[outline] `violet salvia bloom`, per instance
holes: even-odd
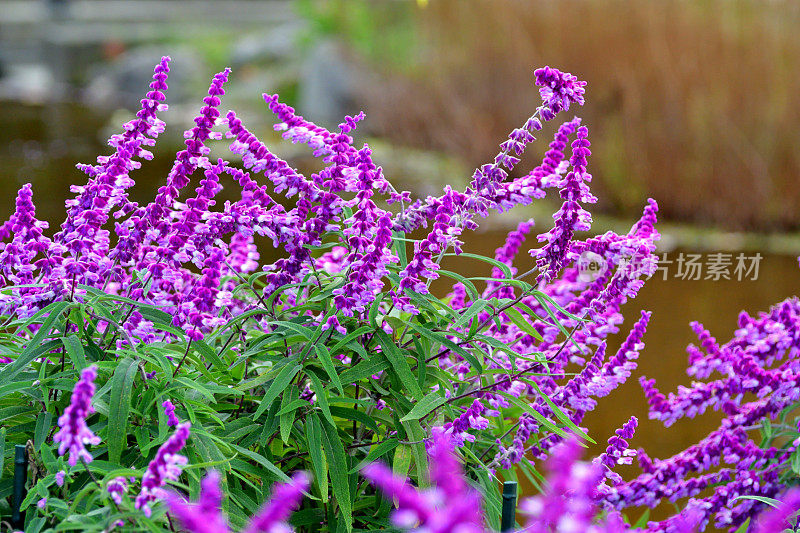
[[[97,376],[97,367],[93,365],[84,369],[81,373],[81,377],[73,389],[70,404],[58,420],[60,429],[54,436],[54,442],[60,442],[58,452],[62,456],[69,451],[68,463],[74,467],[79,460],[87,463],[92,461],[93,457],[85,448],[86,444],[98,445],[102,441],[89,428],[86,423],[86,418],[95,411],[91,403],[95,390],[94,381]]]
[[[603,476],[599,465],[579,461],[581,447],[574,438],[563,443],[554,449],[547,463],[548,474],[546,491],[541,495],[524,500],[520,503],[519,512],[528,516],[525,531],[544,531],[562,533],[576,533],[625,532],[629,531],[622,521],[618,513],[612,512],[604,519],[599,519],[600,510],[595,501],[596,488]]]
[[[474,229],[478,226],[472,220],[474,214],[487,215],[489,207],[504,211],[516,205],[526,205],[536,198],[544,197],[542,178],[531,174],[521,179],[506,181],[508,174],[500,167],[513,168],[520,159],[510,155],[510,151],[521,153],[527,143],[533,140],[533,133],[542,127],[538,115],[545,121],[553,119],[557,112],[568,107],[571,101],[582,104],[585,84],[572,76],[550,68],[536,70],[537,85],[544,85],[539,91],[545,96],[545,104],[539,107],[534,115],[530,117],[522,128],[515,129],[501,146],[502,152],[496,156],[494,162],[480,167],[474,173],[472,182],[465,192],[456,198],[454,204],[457,224],[466,229]],[[396,229],[408,232],[427,224],[427,220],[435,219],[437,208],[443,197],[438,198],[428,197],[424,202],[419,200],[396,216]],[[445,196],[452,193],[445,191]]]
[[[128,485],[126,478],[121,476],[115,478],[108,483],[106,489],[111,498],[117,505],[121,505],[123,495],[127,493]]]
[[[656,242],[661,238],[656,228],[658,206],[654,200],[648,198],[648,205],[644,208],[642,216],[626,235],[619,235],[609,231],[601,236],[588,239],[582,242],[573,242],[568,253],[569,260],[578,260],[581,254],[589,252],[607,260],[609,270],[614,269],[610,281],[591,303],[592,310],[601,313],[609,306],[615,307],[626,302],[630,298],[634,298],[646,279],[656,271],[658,259],[655,254]]]
[[[476,437],[469,430],[486,430],[489,426],[489,420],[482,416],[486,413],[487,409],[480,400],[475,399],[470,407],[459,416],[451,422],[445,423],[440,429],[444,434],[448,436],[456,447],[462,446],[467,442],[473,442]]]
[[[64,470],[61,470],[55,474],[55,482],[58,487],[60,487],[64,485],[66,473]]]
[[[274,486],[270,500],[263,506],[249,522],[242,533],[270,533],[276,531],[285,531],[290,530],[286,522],[294,509],[299,505],[303,494],[308,488],[310,484],[310,477],[304,472],[298,472],[293,475],[290,482],[284,483],[279,483]]]
[[[764,512],[759,518],[756,523],[755,533],[778,533],[782,532],[789,527],[789,519],[793,517],[800,508],[800,489],[795,488],[788,491],[783,497],[778,507],[772,510]]]
[[[41,510],[45,509],[45,508],[47,504],[47,498],[42,498],[36,503],[37,507]]]
[[[553,277],[563,266],[575,232],[588,230],[591,226],[591,216],[588,211],[582,208],[579,202],[588,203],[593,203],[597,200],[589,191],[587,182],[591,181],[591,175],[586,172],[586,158],[591,152],[589,151],[588,130],[584,125],[577,129],[577,139],[572,143],[573,153],[570,162],[573,168],[558,185],[561,189],[561,196],[564,200],[562,207],[553,217],[556,221],[553,229],[546,233],[538,236],[539,241],[547,241],[546,245],[530,252],[536,258],[540,270],[539,281],[550,281]]]
[[[608,469],[603,473],[615,483],[619,483],[622,481],[618,474],[612,471],[618,464],[632,464],[632,458],[636,456],[636,451],[629,449],[628,440],[633,437],[639,420],[633,416],[621,428],[615,431],[615,435],[608,440],[608,446],[603,454],[594,460],[596,463]]]
[[[217,108],[221,104],[220,96],[224,94],[223,85],[227,80],[230,69],[226,69],[215,76],[209,88],[208,96],[204,98],[205,105],[195,119],[196,126],[184,133],[186,149],[177,153],[175,162],[167,178],[167,184],[160,188],[154,200],[144,208],[131,206],[126,209],[133,210],[133,215],[122,224],[117,224],[117,232],[120,237],[117,244],[109,254],[111,258],[126,263],[134,258],[134,253],[141,248],[141,241],[145,239],[149,241],[153,238],[164,234],[169,231],[168,213],[179,193],[189,182],[189,176],[198,168],[207,168],[209,164],[206,156],[210,150],[205,144],[206,139],[218,137],[211,130],[219,116]],[[152,259],[152,248],[144,247],[139,253],[139,262],[149,258],[142,266],[148,265]]]
[[[636,367],[636,359],[638,359],[639,353],[644,347],[642,340],[652,313],[648,311],[641,311],[640,317],[613,358],[606,363],[597,377],[589,387],[591,394],[600,397],[606,396],[612,390],[626,381]]]
[[[457,238],[460,233],[460,227],[451,223],[455,212],[454,192],[448,187],[445,194],[437,206],[433,229],[425,239],[414,242],[414,253],[407,266],[400,274],[401,279],[398,293],[393,294],[394,304],[405,311],[415,313],[416,309],[411,304],[409,299],[401,293],[407,289],[422,294],[428,294],[428,284],[422,281],[422,277],[432,280],[438,278],[439,261],[451,244],[455,247],[456,252],[460,252],[460,245]]]
[[[668,459],[655,460],[642,453],[639,457],[644,473],[632,480],[608,489],[603,496],[605,502],[618,509],[635,505],[656,505],[663,497],[673,501],[685,497],[695,497],[698,511],[702,511],[701,527],[713,521],[717,527],[736,528],[764,508],[760,502],[737,498],[744,495],[775,497],[785,489],[780,480],[780,472],[789,468],[789,462],[796,446],[794,442],[783,448],[761,447],[750,438],[746,430],[765,419],[774,418],[783,410],[792,406],[800,399],[800,377],[797,360],[800,331],[800,304],[793,297],[754,318],[744,314],[739,319],[740,328],[729,342],[720,345],[701,324],[693,323],[692,327],[700,340],[701,348],[689,347],[689,374],[702,379],[717,371],[721,378],[709,381],[694,381],[690,387],[679,387],[677,392],[664,395],[655,387],[654,380],[640,379],[650,407],[650,417],[669,425],[681,418],[697,416],[709,408],[720,410],[726,415],[718,428],[697,444]],[[649,525],[652,531],[670,531],[673,519]],[[716,488],[711,496],[699,498],[700,491],[712,485]],[[721,464],[730,466],[716,472],[704,473]]]
[[[161,404],[167,417],[167,425],[171,427],[177,426],[179,424],[179,420],[175,412],[175,406],[170,400],[166,400]]]
[[[384,284],[381,280],[387,273],[387,265],[395,263],[399,260],[390,251],[392,241],[390,213],[378,208],[372,200],[374,180],[380,173],[371,160],[369,147],[365,145],[358,153],[354,162],[359,172],[358,183],[359,188],[355,201],[358,210],[343,223],[347,226],[343,231],[351,252],[345,260],[349,265],[347,283],[341,288],[334,290],[334,304],[345,316],[352,316],[354,312],[363,313],[366,306],[370,305]]]
[[[219,487],[220,477],[218,472],[211,469],[202,480],[198,503],[187,503],[182,496],[170,491],[166,492],[166,502],[170,512],[181,524],[188,533],[229,533],[229,525],[221,511],[221,507],[223,495]]]
[[[570,103],[576,103],[583,106],[584,100],[586,81],[579,81],[577,77],[569,73],[562,72],[557,69],[546,66],[534,71],[535,83],[540,87],[540,93],[544,104],[554,113],[569,109]]]
[[[434,432],[430,452],[430,476],[435,488],[420,490],[408,484],[394,475],[390,469],[380,463],[373,463],[363,469],[362,473],[388,497],[397,500],[397,510],[393,512],[392,521],[398,527],[420,532],[439,533],[461,532],[466,533],[485,533],[484,520],[481,509],[481,495],[469,486],[464,479],[462,468],[454,454],[450,438],[442,432]]]
[[[112,210],[127,203],[127,189],[134,185],[128,174],[141,166],[137,158],[152,159],[152,154],[143,147],[154,145],[156,137],[164,130],[164,123],[156,117],[156,112],[166,110],[165,95],[169,57],[165,56],[155,68],[150,90],[141,102],[142,106],[136,118],[125,125],[125,132],[111,137],[108,144],[117,150],[113,155],[97,157],[97,165],[79,165],[78,167],[91,177],[87,186],[71,188],[79,195],[73,200],[67,201],[68,216],[54,240],[67,248],[72,256],[65,265],[68,274],[81,276],[81,281],[92,283],[98,281],[99,277],[109,275],[110,262],[104,260],[109,250],[109,232],[102,228]]]
[[[136,509],[140,509],[149,517],[151,513],[150,504],[155,501],[164,497],[165,493],[164,487],[167,481],[178,479],[182,471],[182,467],[187,463],[187,458],[179,454],[190,435],[190,423],[186,422],[177,426],[173,434],[159,448],[154,459],[148,465],[142,478],[140,494],[136,497],[135,504]]]
[[[30,184],[26,184],[19,190],[15,205],[15,211],[9,220],[9,229],[13,236],[12,240],[0,249],[0,283],[7,285],[21,285],[34,283],[37,269],[44,273],[49,273],[63,249],[44,235],[44,230],[48,228],[48,223],[36,219]],[[14,288],[9,294],[0,294],[0,310],[5,313],[26,317],[33,315],[40,305],[48,303],[58,296],[64,296],[66,291],[63,282],[42,289],[35,287]]]
[[[576,117],[571,120],[563,123],[558,129],[553,141],[550,143],[548,151],[545,154],[542,163],[533,170],[529,175],[537,180],[537,187],[544,188],[557,185],[561,178],[560,177],[564,172],[566,163],[564,151],[571,137],[579,127],[581,122],[580,118]]]

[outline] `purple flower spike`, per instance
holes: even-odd
[[[562,72],[557,69],[546,66],[534,71],[535,83],[540,87],[540,92],[544,105],[548,107],[554,113],[569,109],[570,103],[576,103],[583,106],[586,81],[579,81],[577,77],[569,73]]]
[[[591,194],[588,184],[593,177],[587,171],[587,156],[591,154],[589,149],[588,130],[584,125],[577,129],[576,139],[572,144],[573,153],[570,162],[573,168],[558,184],[561,189],[560,194],[564,202],[560,210],[552,216],[556,220],[553,229],[538,236],[539,241],[548,241],[541,249],[530,250],[531,255],[537,258],[537,264],[540,271],[538,281],[550,282],[562,268],[570,250],[575,232],[589,230],[591,226],[591,214],[582,207],[580,203],[594,203],[598,199]]]
[[[57,486],[60,487],[64,485],[66,472],[63,469],[55,474],[55,481]]]
[[[526,530],[531,531],[575,532],[600,531],[627,531],[616,523],[616,518],[611,518],[611,527],[593,529],[592,523],[599,511],[594,502],[595,490],[602,477],[599,466],[579,461],[581,449],[577,440],[573,438],[563,443],[554,449],[547,463],[548,477],[548,489],[545,494],[525,500],[520,504],[520,510],[529,516]]]
[[[462,467],[458,462],[453,451],[453,442],[446,433],[439,431],[434,433],[433,440],[430,446],[430,477],[436,488],[425,490],[419,490],[394,475],[389,468],[380,463],[370,464],[362,470],[363,474],[387,496],[397,500],[397,509],[392,516],[392,520],[397,527],[408,529],[417,526],[416,531],[443,532],[456,531],[466,533],[481,533],[485,531],[480,494],[469,486],[464,479]]]
[[[172,492],[167,492],[166,501],[171,513],[181,524],[188,533],[226,533],[230,530],[227,521],[221,512],[222,494],[219,486],[220,476],[218,472],[211,470],[202,481],[199,499],[196,504],[189,503],[182,497]]]
[[[128,488],[128,484],[126,478],[120,476],[110,481],[107,486],[107,491],[114,502],[118,505],[122,505],[122,495],[127,493]]]
[[[167,493],[163,488],[168,480],[177,480],[182,471],[182,467],[187,463],[187,459],[178,453],[183,449],[190,435],[190,423],[186,422],[177,426],[176,430],[158,450],[155,457],[149,464],[142,478],[142,489],[135,502],[135,507],[142,510],[148,518],[151,514],[150,503],[163,497]]]
[[[298,472],[293,475],[290,483],[275,484],[271,498],[251,520],[245,529],[243,533],[270,533],[274,531],[280,531],[281,525],[284,529],[288,527],[285,523],[291,513],[299,504],[302,497],[302,493],[308,489],[310,482],[310,477],[304,472]]]
[[[59,455],[63,456],[68,450],[70,454],[68,462],[71,466],[75,466],[80,459],[88,463],[94,459],[85,448],[86,444],[98,445],[102,441],[88,427],[86,423],[86,417],[94,412],[91,401],[95,391],[94,381],[97,375],[97,367],[93,365],[81,371],[81,377],[74,387],[70,403],[58,421],[60,431],[55,434],[54,441],[59,443]]]
[[[800,489],[794,488],[786,493],[780,505],[771,511],[765,512],[760,516],[756,526],[756,533],[778,533],[783,531],[789,527],[789,520],[800,508]]]
[[[619,464],[632,464],[632,458],[638,454],[635,450],[629,449],[628,439],[632,438],[638,424],[638,419],[633,415],[628,422],[615,432],[615,436],[608,439],[608,446],[605,452],[595,459],[595,463],[607,468],[605,475],[611,479],[613,483],[617,484],[622,482],[621,477],[611,470]]]
[[[173,427],[177,426],[179,424],[179,420],[175,413],[175,406],[170,400],[165,400],[162,404],[162,406],[168,419],[167,422],[168,426]]]

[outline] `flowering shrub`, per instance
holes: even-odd
[[[29,443],[34,480],[22,509],[28,509],[26,529],[101,531],[174,528],[259,531],[280,530],[302,491],[307,496],[291,520],[294,526],[347,532],[428,520],[429,503],[410,495],[416,515],[392,513],[358,471],[377,460],[391,463],[392,473],[424,487],[431,483],[463,506],[463,522],[473,528],[499,528],[498,476],[537,475],[532,459],[541,459],[570,434],[589,439],[580,423],[597,401],[627,379],[636,365],[650,314],[643,312],[616,353],[606,358],[606,338],[620,330],[622,306],[655,270],[656,203],[651,200],[629,232],[577,239],[591,225],[588,129],[575,117],[559,126],[544,160],[529,173],[510,178],[526,147],[556,114],[584,101],[584,82],[550,67],[534,72],[543,102],[521,128],[513,130],[493,162],[480,166],[463,193],[447,187],[441,196],[412,200],[410,192],[396,190],[373,161],[368,145],[357,147],[352,136],[363,114],[346,118],[335,133],[303,119],[274,95],[263,95],[286,139],[309,146],[325,167],[307,177],[273,154],[230,110],[223,119],[219,110],[229,70],[216,75],[164,185],[146,206],[128,197],[134,173],[165,126],[156,114],[164,110],[169,60],[165,56],[157,67],[140,112],[108,141],[114,153],[77,167],[90,177],[86,185],[74,187],[64,223],[51,237],[36,216],[30,184],[20,190],[12,218],[0,227],[0,313],[4,321],[0,383],[1,443]],[[512,263],[534,224],[524,221],[491,258],[463,252],[460,237],[491,210],[506,210],[544,197],[548,189],[558,189],[563,203],[550,230],[537,236],[543,246],[531,250],[538,268],[519,274]],[[632,460],[627,442],[637,425],[634,418],[618,431],[593,467],[605,505],[624,507],[631,498],[612,466]],[[486,262],[489,277],[467,278],[439,267],[444,256]],[[455,461],[439,449],[441,442],[452,443],[466,460],[466,471],[481,493],[485,514],[478,511],[479,493],[453,477]],[[255,236],[269,237],[285,256],[260,268]],[[378,486],[398,497],[407,491],[374,464],[365,471]],[[209,144],[226,136],[242,169],[223,159],[211,160]],[[456,282],[444,299],[430,294],[429,283],[442,275]],[[241,198],[216,206],[223,179],[235,185]],[[193,192],[179,200],[196,172],[203,175]],[[279,482],[273,504],[263,504],[272,483]],[[429,470],[427,446],[442,469]],[[584,268],[587,259],[602,266],[590,276]],[[436,528],[456,527],[445,516]]]
[[[665,397],[655,386],[655,380],[640,379],[650,406],[650,417],[662,421],[667,427],[682,417],[695,417],[709,408],[722,411],[726,416],[717,429],[695,445],[668,459],[653,460],[641,449],[637,457],[644,472],[634,479],[611,488],[604,497],[616,509],[639,505],[656,506],[663,498],[675,502],[688,497],[703,525],[713,519],[717,527],[739,527],[763,507],[761,502],[774,498],[796,482],[800,467],[800,421],[790,426],[789,417],[800,399],[797,374],[800,334],[800,300],[789,298],[756,318],[741,312],[734,338],[721,346],[699,322],[691,324],[700,341],[700,347],[688,346],[689,364],[687,373],[698,380]],[[694,498],[710,486],[715,486],[713,494],[703,498]],[[760,440],[754,440],[750,433],[757,429],[761,430]],[[667,530],[670,520],[653,529],[658,531]],[[714,374],[720,374],[720,379],[703,382]],[[741,498],[746,495],[762,499]]]
[[[480,495],[465,483],[462,471],[453,454],[451,444],[447,439],[439,437],[433,440],[431,462],[431,478],[436,482],[432,489],[421,491],[407,484],[385,467],[372,464],[363,471],[387,496],[396,499],[397,509],[393,514],[394,525],[420,533],[447,532],[485,533],[485,521],[479,510]],[[549,473],[545,490],[540,496],[525,499],[520,503],[519,512],[527,518],[523,531],[602,533],[627,533],[636,529],[625,523],[618,511],[603,513],[598,505],[600,498],[597,489],[603,477],[603,470],[598,461],[587,463],[579,461],[580,447],[577,440],[570,439],[556,447],[547,462]],[[774,509],[760,516],[753,531],[757,533],[778,533],[784,531],[795,513],[800,509],[800,492],[796,488],[787,494],[784,502],[770,501]],[[690,533],[704,527],[705,517],[701,506],[696,500],[670,519],[666,530],[678,533]],[[648,531],[661,530],[661,524],[648,524]]]

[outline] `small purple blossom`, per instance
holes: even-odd
[[[589,151],[588,130],[584,125],[577,129],[577,138],[572,144],[573,152],[570,162],[573,169],[558,183],[564,203],[559,211],[553,215],[555,225],[551,231],[538,236],[539,241],[548,241],[541,249],[531,250],[531,255],[535,257],[540,270],[539,281],[550,281],[563,266],[569,252],[575,232],[588,230],[591,226],[591,214],[581,207],[580,203],[594,203],[597,199],[590,192],[587,182],[591,181],[592,176],[586,172],[586,158],[591,152]]]
[[[284,483],[279,483],[274,486],[270,500],[263,506],[249,522],[242,533],[269,533],[282,530],[286,531],[288,527],[285,523],[294,509],[298,506],[304,492],[309,488],[310,478],[305,472],[298,472],[293,475],[290,482]]]
[[[118,505],[122,505],[122,496],[127,493],[128,488],[128,484],[125,478],[120,476],[115,478],[108,483],[106,488],[112,500]]]
[[[173,434],[159,448],[154,459],[149,464],[142,478],[140,494],[136,497],[135,504],[136,509],[140,509],[149,517],[151,513],[150,503],[162,498],[165,493],[164,487],[167,481],[178,479],[182,471],[182,467],[187,463],[187,458],[179,453],[183,448],[190,435],[190,423],[186,422],[177,426]]]
[[[172,491],[166,492],[166,502],[171,514],[178,520],[186,531],[190,533],[228,533],[229,526],[221,510],[223,496],[219,484],[221,475],[217,472],[212,470],[202,479],[198,503],[188,503],[183,497]]]
[[[562,72],[557,69],[546,66],[545,67],[534,70],[535,83],[540,87],[540,93],[544,104],[554,113],[569,109],[570,103],[584,104],[585,85],[586,81],[579,81],[577,77],[569,73]]]
[[[75,466],[79,460],[89,463],[94,459],[85,448],[86,444],[98,445],[102,441],[89,428],[86,423],[86,418],[95,411],[91,403],[95,390],[94,381],[97,376],[97,367],[93,365],[81,371],[81,378],[76,384],[73,390],[70,403],[58,421],[60,429],[54,436],[54,441],[60,443],[58,451],[61,456],[69,452],[68,464]]]
[[[795,488],[788,491],[783,497],[778,507],[772,510],[765,512],[757,519],[755,533],[776,533],[784,531],[789,525],[789,519],[793,517],[800,508],[800,489]]]
[[[64,470],[61,470],[55,474],[55,482],[58,487],[60,487],[64,485],[66,473]]]
[[[167,417],[167,426],[172,427],[179,425],[179,420],[175,412],[176,407],[170,400],[166,400],[161,404]]]
[[[392,521],[398,527],[421,532],[442,533],[450,531],[457,531],[465,533],[481,533],[485,531],[480,494],[465,481],[461,465],[456,458],[450,438],[442,432],[435,432],[429,449],[430,457],[430,477],[434,486],[430,489],[422,490],[415,488],[393,474],[389,468],[380,463],[373,463],[363,468],[362,473],[388,497],[397,501],[397,510],[392,513]]]
[[[45,508],[47,504],[47,498],[42,498],[36,503],[37,507],[42,510],[45,509]]]
[[[603,454],[602,454],[594,461],[605,468],[604,474],[611,479],[613,483],[617,484],[622,482],[621,476],[612,471],[616,466],[622,464],[632,464],[632,458],[636,456],[636,451],[629,449],[629,445],[628,440],[633,437],[636,428],[638,424],[638,419],[633,415],[620,429],[616,430],[615,435],[608,439],[608,446]]]

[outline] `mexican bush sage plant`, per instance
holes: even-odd
[[[392,472],[423,487],[437,484],[437,472],[428,470],[428,446],[441,436],[454,443],[482,497],[487,528],[499,527],[498,477],[538,476],[535,463],[571,434],[589,440],[580,423],[597,401],[627,379],[637,364],[650,314],[643,311],[618,351],[607,354],[606,339],[620,330],[621,308],[655,269],[657,203],[650,200],[629,232],[584,238],[592,220],[585,206],[592,203],[589,128],[574,117],[559,125],[543,161],[526,174],[519,169],[525,148],[563,111],[584,103],[585,82],[551,67],[533,73],[543,102],[502,144],[494,160],[477,168],[468,187],[420,199],[392,186],[367,145],[354,142],[361,115],[346,117],[334,132],[307,121],[275,95],[263,95],[284,139],[308,146],[323,168],[306,176],[277,156],[231,111],[219,111],[230,70],[217,73],[165,181],[149,204],[140,205],[129,197],[136,170],[147,160],[165,124],[157,117],[166,107],[169,57],[157,64],[150,87],[135,118],[108,141],[112,152],[78,168],[89,177],[66,203],[66,218],[54,234],[36,217],[31,185],[21,187],[13,216],[0,226],[0,314],[3,318],[0,406],[5,414],[2,442],[28,443],[36,469],[25,507],[47,496],[45,508],[27,513],[33,527],[105,531],[124,527],[164,528],[177,519],[188,525],[195,508],[183,508],[176,498],[200,501],[197,512],[217,518],[218,497],[202,472],[213,466],[226,496],[226,522],[235,530],[252,523],[273,483],[290,483],[292,472],[314,474],[302,504],[291,520],[296,527],[338,532],[391,526],[390,506],[359,473],[361,467],[379,460],[391,463]],[[520,273],[512,266],[534,224],[523,221],[491,258],[465,252],[461,236],[490,213],[532,203],[555,189],[561,201],[551,229],[537,236],[536,269]],[[633,420],[620,429],[596,464],[613,486],[620,481],[609,468],[629,459]],[[470,277],[442,268],[443,259],[484,262],[487,276]],[[283,256],[262,266],[256,237],[270,239]],[[442,276],[454,281],[449,295],[432,295],[429,283]],[[55,420],[63,420],[57,442],[76,452],[65,461],[54,452]],[[211,144],[229,141],[230,160],[209,158]],[[221,187],[233,187],[237,198],[218,205]],[[583,264],[598,257],[602,268],[587,277]],[[74,406],[63,392],[76,387]]]
[[[691,327],[698,336],[700,346],[690,345],[688,374],[696,379],[690,387],[680,387],[677,392],[665,396],[655,387],[655,380],[640,379],[650,407],[650,418],[662,421],[667,427],[683,417],[692,418],[710,409],[722,411],[726,415],[719,427],[695,445],[667,459],[653,460],[642,449],[637,454],[643,473],[634,479],[609,488],[604,497],[609,507],[617,509],[645,505],[653,507],[665,499],[674,502],[688,501],[701,517],[701,526],[713,521],[717,527],[729,527],[733,532],[741,526],[746,527],[756,513],[764,508],[764,502],[776,498],[792,485],[800,469],[800,425],[789,418],[800,399],[797,358],[800,353],[800,301],[793,296],[754,317],[742,313],[733,339],[721,345],[701,323],[693,322]],[[671,520],[650,526],[657,531],[669,531]],[[708,487],[715,487],[712,496],[698,496]],[[762,437],[756,441],[751,433],[759,429]]]

